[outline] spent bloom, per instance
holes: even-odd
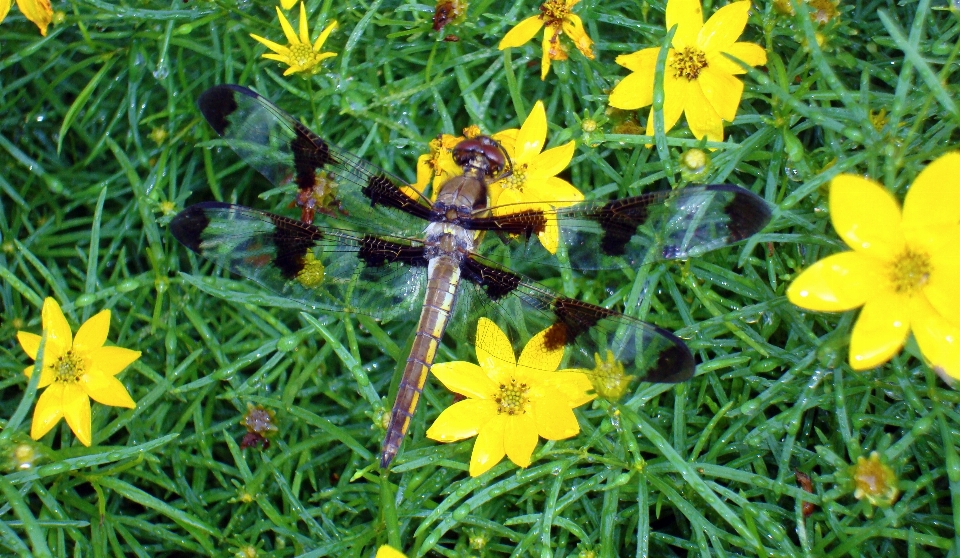
[[[479,365],[463,361],[435,364],[431,372],[450,390],[467,398],[445,409],[426,433],[428,438],[443,442],[452,442],[478,436],[472,453],[469,471],[471,476],[477,476],[489,470],[505,456],[520,467],[528,467],[539,437],[556,441],[579,434],[579,425],[572,409],[591,401],[595,396],[590,380],[582,370],[557,370],[563,357],[563,347],[547,348],[547,329],[539,333],[530,340],[517,360],[508,337],[489,319],[481,318],[478,324],[476,348]]]
[[[42,370],[37,389],[46,388],[37,401],[30,434],[35,441],[44,436],[63,418],[82,444],[90,447],[92,439],[90,399],[106,405],[131,408],[136,406],[123,384],[116,378],[117,374],[140,357],[141,352],[119,347],[104,346],[108,334],[111,312],[105,309],[82,324],[75,338],[57,302],[48,296],[42,306],[42,323],[46,338]],[[17,337],[23,349],[31,359],[37,359],[42,336],[19,330]],[[29,378],[35,368],[32,364],[23,370]]]
[[[871,505],[882,507],[888,507],[897,501],[899,494],[898,480],[894,472],[881,457],[878,452],[873,451],[868,459],[859,455],[856,464],[852,465],[847,472],[854,485],[854,497],[859,500],[866,498]]]
[[[570,183],[556,175],[566,168],[572,159],[575,148],[575,141],[543,151],[546,139],[547,121],[543,102],[538,100],[514,137],[512,129],[501,133],[506,140],[495,134],[494,138],[500,140],[510,160],[510,168],[505,178],[490,185],[488,194],[494,215],[506,215],[530,209],[544,209],[544,204],[556,208],[566,207],[584,200],[583,194]],[[559,229],[555,219],[548,218],[545,228],[537,234],[541,243],[550,253],[556,253],[559,241]]]
[[[581,0],[549,0],[540,6],[541,14],[523,20],[507,33],[498,46],[499,50],[523,45],[535,36],[540,29],[545,28],[542,44],[543,52],[540,78],[544,80],[550,69],[551,60],[566,60],[568,56],[566,48],[559,41],[561,35],[566,34],[582,54],[592,60],[594,56],[592,49],[593,42],[587,34],[580,18],[570,10]]]
[[[960,154],[952,151],[931,163],[918,176],[907,193],[902,211],[895,199],[877,183],[855,175],[840,175],[831,182],[829,198],[830,215],[835,230],[852,250],[828,256],[804,271],[788,288],[787,295],[791,302],[808,310],[837,312],[863,307],[852,332],[849,357],[850,366],[857,370],[870,369],[887,361],[900,350],[911,330],[924,357],[941,376],[960,378],[960,264],[956,251],[960,242]]]
[[[743,83],[736,76],[746,72],[741,66],[725,55],[730,55],[752,66],[766,64],[766,54],[763,48],[753,43],[737,42],[747,23],[750,1],[734,2],[719,9],[704,23],[700,0],[668,0],[666,8],[666,29],[677,26],[667,57],[664,75],[664,132],[671,130],[684,113],[692,134],[698,139],[705,137],[711,141],[723,141],[723,120],[730,122],[734,120],[743,93]],[[656,63],[661,48],[653,47],[617,57],[616,62],[632,72],[619,83],[610,94],[609,102],[612,107],[629,110],[638,109],[652,104]],[[647,136],[655,133],[652,108],[646,126]]]
[[[48,27],[53,19],[53,11],[49,0],[17,0],[17,4],[20,10],[27,19],[36,24],[39,29],[42,36],[46,36]],[[12,0],[0,0],[0,23],[4,20],[12,6]]]
[[[253,38],[266,46],[274,52],[263,54],[263,58],[279,61],[290,66],[283,72],[284,77],[299,72],[306,72],[317,73],[320,69],[320,62],[328,58],[337,56],[332,52],[322,52],[321,48],[330,34],[337,26],[337,22],[333,21],[323,29],[315,42],[311,45],[308,23],[304,2],[300,2],[299,37],[294,31],[291,25],[280,9],[276,8],[282,29],[290,45],[284,46],[257,35],[249,34]]]

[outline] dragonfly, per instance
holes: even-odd
[[[593,371],[599,395],[624,392],[610,387],[640,382],[677,383],[693,377],[696,363],[686,343],[670,331],[615,310],[562,295],[514,270],[505,261],[537,270],[566,267],[586,273],[604,269],[637,268],[655,261],[690,258],[745,239],[764,228],[772,216],[768,203],[745,188],[727,184],[696,186],[609,200],[590,200],[574,204],[542,202],[497,208],[489,206],[488,187],[511,173],[509,153],[494,139],[482,135],[460,141],[451,152],[462,173],[443,182],[433,199],[401,179],[327,141],[256,92],[238,85],[217,85],[200,94],[198,106],[205,119],[237,155],[279,189],[296,190],[295,203],[300,218],[229,203],[206,201],[187,207],[170,222],[171,233],[192,252],[307,308],[333,313],[363,313],[384,321],[419,316],[382,445],[379,464],[386,470],[400,449],[446,330],[466,336],[481,315],[493,315],[513,342],[547,329],[547,349],[564,349],[566,367]],[[543,248],[536,237],[551,222],[559,228],[565,262]],[[610,377],[611,370],[623,370],[619,377]]]

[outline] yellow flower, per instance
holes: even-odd
[[[489,319],[481,318],[478,324],[476,349],[479,365],[463,361],[435,364],[432,368],[433,373],[449,390],[467,397],[444,410],[427,432],[427,437],[442,442],[451,442],[477,436],[469,469],[471,476],[477,476],[494,467],[505,455],[520,468],[528,466],[539,436],[552,441],[568,438],[579,433],[579,423],[571,410],[594,399],[591,382],[581,370],[556,370],[563,357],[563,347],[548,349],[546,343],[547,329],[535,335],[526,346],[517,361],[508,337]]]
[[[281,0],[281,5],[284,10],[288,10],[292,8],[297,2],[297,0]]]
[[[378,550],[375,558],[406,558],[406,555],[399,551],[388,545],[382,545]]]
[[[52,21],[53,15],[53,11],[49,0],[17,0],[17,4],[20,10],[27,19],[36,24],[39,29],[42,36],[46,36],[48,27]],[[12,5],[12,0],[0,0],[0,23],[6,17]]]
[[[868,459],[861,455],[857,459],[857,463],[851,466],[847,474],[852,478],[855,487],[854,496],[859,500],[866,498],[871,505],[882,507],[888,507],[895,503],[899,495],[898,480],[895,473],[881,458],[878,452],[873,451]]]
[[[123,384],[115,376],[140,357],[141,352],[118,347],[104,346],[109,331],[110,311],[104,310],[86,321],[79,329],[75,338],[57,302],[48,296],[42,306],[42,322],[46,337],[42,372],[37,389],[47,387],[38,399],[31,428],[31,436],[34,440],[44,437],[63,417],[82,444],[89,446],[92,441],[90,398],[105,405],[132,408],[136,406]],[[36,360],[41,340],[39,335],[19,330],[17,337],[22,347],[30,358]],[[24,373],[30,378],[34,366],[24,368]]]
[[[510,214],[529,209],[544,209],[544,204],[557,208],[570,206],[583,200],[583,194],[567,181],[555,176],[565,168],[572,159],[575,148],[575,141],[542,152],[546,140],[547,122],[542,101],[538,101],[511,140],[513,130],[508,130],[495,135],[510,158],[511,168],[506,178],[490,185],[488,193],[494,215]],[[548,219],[544,230],[537,235],[541,243],[551,254],[556,252],[559,240],[559,230],[555,219]]]
[[[329,34],[337,27],[337,22],[333,21],[330,25],[323,29],[311,47],[307,18],[304,3],[300,2],[299,37],[295,33],[289,22],[278,7],[276,9],[281,25],[290,46],[280,45],[269,40],[254,34],[249,35],[267,47],[276,54],[263,54],[263,58],[274,60],[287,64],[289,68],[283,72],[284,77],[297,72],[309,71],[313,73],[318,72],[320,68],[319,64],[322,60],[336,56],[336,53],[320,51]]]
[[[743,90],[743,84],[735,75],[746,73],[742,67],[724,55],[729,54],[752,66],[763,65],[766,61],[765,50],[754,43],[736,42],[746,25],[750,6],[750,1],[736,2],[720,8],[704,25],[700,0],[668,0],[666,11],[666,29],[677,26],[667,57],[664,75],[664,133],[673,128],[684,112],[690,129],[697,139],[705,137],[712,141],[723,141],[723,120],[730,122],[734,120]],[[648,48],[626,55],[617,56],[616,62],[633,72],[622,80],[611,93],[609,100],[611,106],[622,109],[638,109],[652,104],[655,68],[660,48]],[[652,109],[646,127],[647,136],[654,133]]]
[[[592,48],[593,42],[586,33],[580,18],[571,12],[572,7],[581,0],[549,0],[540,6],[541,14],[523,20],[507,33],[499,44],[499,50],[522,45],[534,37],[541,28],[545,27],[542,45],[543,51],[541,71],[541,79],[545,79],[550,69],[551,60],[566,60],[568,56],[566,49],[559,43],[559,37],[566,33],[580,52],[589,59],[594,59]]]
[[[833,227],[852,250],[831,255],[805,270],[788,288],[787,297],[796,305],[815,311],[844,311],[864,306],[852,332],[849,361],[852,368],[859,370],[875,367],[887,361],[900,350],[911,329],[923,355],[937,371],[960,379],[960,259],[955,255],[960,238],[960,153],[952,152],[940,157],[920,173],[907,194],[902,212],[894,198],[875,182],[854,175],[840,175],[831,182],[829,205]]]

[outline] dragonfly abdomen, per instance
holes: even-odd
[[[416,409],[425,382],[436,356],[439,345],[454,308],[461,276],[460,269],[456,258],[448,254],[436,256],[430,261],[425,299],[414,341],[401,379],[381,453],[381,467],[386,469],[395,456],[409,427],[410,421]]]

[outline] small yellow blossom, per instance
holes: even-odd
[[[575,142],[571,141],[563,145],[542,151],[546,141],[547,121],[542,101],[538,101],[515,135],[509,130],[493,135],[501,143],[510,160],[511,166],[506,178],[490,185],[488,194],[494,215],[506,215],[530,209],[544,209],[546,205],[555,208],[567,207],[583,200],[583,194],[567,181],[556,176],[570,164],[575,148]],[[555,219],[548,219],[543,231],[537,234],[541,243],[550,253],[555,253],[559,243],[559,229]]]
[[[873,368],[887,361],[900,350],[911,330],[923,355],[938,373],[960,379],[960,263],[956,250],[960,243],[960,174],[960,153],[952,152],[937,159],[919,174],[907,194],[902,211],[893,197],[877,183],[855,175],[840,175],[831,182],[829,205],[833,227],[852,250],[828,256],[804,271],[788,288],[787,297],[796,305],[815,311],[844,311],[864,306],[852,331],[849,359],[851,367],[857,370]]]
[[[505,456],[520,467],[528,466],[539,438],[558,440],[574,436],[581,430],[572,409],[595,399],[593,387],[583,370],[556,370],[563,357],[563,347],[548,348],[546,340],[549,329],[540,332],[531,339],[517,360],[508,337],[489,319],[481,318],[478,324],[476,348],[479,365],[463,361],[434,364],[432,373],[450,390],[466,397],[443,411],[427,432],[427,438],[443,442],[452,442],[477,436],[471,459],[469,471],[471,476],[477,476],[489,470]]]
[[[535,36],[540,29],[544,27],[544,35],[542,43],[543,52],[540,78],[544,80],[550,69],[551,60],[566,60],[568,56],[566,48],[558,42],[561,35],[566,34],[582,54],[592,60],[594,56],[592,49],[593,42],[587,34],[579,17],[570,11],[580,0],[549,0],[540,6],[541,14],[523,20],[507,33],[499,44],[499,50],[523,45]]]
[[[388,545],[382,545],[378,550],[375,558],[407,558],[406,555],[399,551]]]
[[[49,0],[17,0],[17,4],[20,10],[27,19],[37,25],[42,36],[46,36],[48,27],[53,19],[53,11]],[[0,0],[0,23],[4,20],[12,6],[12,0]]]
[[[719,9],[704,24],[700,0],[668,0],[666,8],[666,29],[677,26],[667,57],[664,79],[664,132],[671,130],[685,113],[690,132],[698,139],[705,137],[711,141],[723,141],[723,121],[733,122],[742,96],[743,84],[736,76],[746,72],[741,66],[725,55],[729,54],[751,66],[766,64],[766,54],[763,48],[755,44],[737,41],[747,23],[750,1],[734,2]],[[622,80],[611,93],[609,102],[612,107],[631,110],[652,105],[656,63],[661,48],[653,47],[617,57],[616,62],[633,72]],[[646,128],[647,135],[654,135],[654,117],[651,109]]]
[[[882,461],[878,452],[873,451],[868,459],[863,456],[859,456],[856,464],[850,467],[849,474],[853,481],[855,487],[854,496],[859,500],[866,498],[872,505],[880,507],[888,507],[896,501],[899,495],[898,480],[893,470]]]
[[[309,71],[314,74],[320,70],[320,62],[331,57],[335,57],[336,53],[320,51],[329,34],[337,27],[337,22],[333,21],[322,30],[318,38],[311,47],[305,4],[301,2],[300,7],[299,30],[299,37],[294,31],[291,25],[280,9],[276,8],[282,29],[290,45],[284,46],[254,34],[250,34],[251,37],[268,47],[274,54],[269,53],[263,54],[263,58],[279,61],[290,66],[283,72],[284,77],[299,72]]]
[[[34,414],[30,436],[36,440],[42,437],[63,418],[82,444],[91,446],[92,437],[90,398],[105,405],[132,408],[136,405],[124,386],[115,376],[140,357],[141,352],[119,347],[104,346],[108,333],[111,314],[109,310],[102,311],[81,325],[75,338],[57,302],[48,296],[42,306],[42,322],[46,337],[42,372],[37,389],[48,388],[39,396]],[[22,347],[30,358],[36,361],[42,336],[19,330],[17,337]],[[23,370],[29,378],[34,368],[33,364]]]

